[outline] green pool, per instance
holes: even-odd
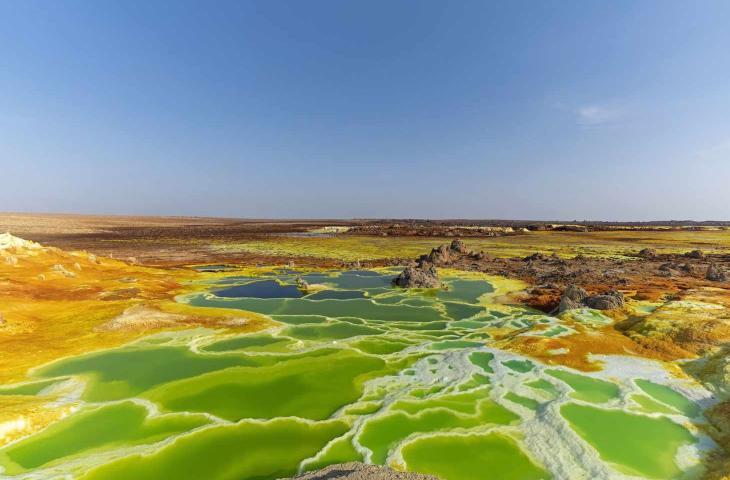
[[[633,368],[588,374],[543,363],[499,348],[491,329],[512,329],[519,335],[542,335],[546,321],[561,329],[560,320],[518,308],[495,307],[484,300],[494,289],[485,279],[447,277],[448,291],[404,291],[390,287],[391,271],[366,271],[301,273],[306,282],[324,287],[316,295],[297,291],[295,274],[267,272],[266,276],[232,277],[213,284],[210,291],[182,296],[177,300],[198,306],[236,308],[270,316],[276,326],[261,333],[237,334],[225,331],[199,330],[157,334],[125,346],[65,359],[36,369],[26,383],[0,386],[0,395],[64,402],[65,396],[53,397],[55,391],[74,391],[78,409],[44,430],[0,449],[1,475],[12,478],[153,479],[263,480],[281,478],[334,463],[358,460],[432,474],[447,480],[512,479],[591,478],[630,475],[647,478],[679,478],[702,463],[709,441],[693,423],[702,419],[697,401],[676,388],[661,367],[633,358]],[[707,394],[697,387],[697,397]]]

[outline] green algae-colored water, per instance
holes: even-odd
[[[636,384],[645,392],[656,400],[672,407],[686,416],[693,417],[700,413],[698,406],[676,391],[666,386],[662,385],[643,379],[637,379]]]
[[[680,472],[674,460],[677,450],[680,446],[692,443],[693,437],[686,429],[667,418],[653,418],[640,415],[631,414],[617,410],[609,410],[573,404],[566,404],[561,409],[561,413],[582,437],[595,447],[601,457],[607,461],[618,465],[620,470],[633,475],[645,476],[649,478],[671,478],[677,476]]]
[[[438,435],[415,440],[403,447],[403,456],[408,465],[421,472],[432,474],[444,478],[479,478],[535,480],[550,478],[549,474],[533,462],[521,449],[516,441],[497,432],[484,435]]]
[[[561,380],[571,387],[574,391],[570,395],[577,399],[593,403],[603,403],[618,397],[619,393],[619,387],[614,383],[562,370],[554,369],[550,369],[545,371],[549,375]]]
[[[693,424],[701,413],[697,403],[672,386],[660,365],[638,359],[630,360],[627,368],[589,374],[552,366],[496,348],[489,328],[513,328],[517,335],[543,335],[544,328],[531,332],[531,326],[548,323],[551,329],[564,329],[559,320],[519,308],[492,308],[483,295],[495,291],[487,281],[474,278],[447,277],[448,291],[404,291],[390,287],[391,272],[366,270],[316,273],[267,272],[261,277],[230,277],[211,285],[211,291],[183,296],[177,300],[199,306],[237,308],[270,316],[276,327],[249,335],[203,329],[158,334],[122,347],[66,359],[36,369],[27,383],[0,387],[0,395],[30,396],[62,393],[57,401],[77,402],[81,407],[44,430],[0,448],[0,467],[4,476],[47,478],[59,476],[92,480],[177,478],[182,479],[261,480],[285,477],[333,463],[358,460],[437,475],[445,480],[507,479],[620,478],[623,474],[649,478],[679,478],[696,470],[708,441]],[[315,294],[296,294],[296,276],[324,287]],[[697,397],[707,394],[697,386]]]
[[[62,420],[40,433],[23,442],[12,445],[3,451],[3,455],[8,461],[7,473],[18,472],[39,467],[57,460],[119,445],[133,445],[141,443],[150,443],[192,430],[203,425],[210,424],[210,420],[204,415],[176,414],[148,417],[148,411],[144,406],[128,401],[80,410],[82,411]]]

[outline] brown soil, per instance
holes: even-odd
[[[152,266],[175,266],[199,264],[235,263],[248,265],[293,262],[297,265],[331,267],[341,266],[341,262],[331,259],[271,256],[239,251],[220,251],[210,246],[265,239],[270,242],[280,235],[301,235],[313,229],[328,226],[350,227],[344,235],[359,235],[413,237],[459,237],[480,238],[524,235],[523,230],[575,231],[598,230],[626,230],[633,229],[645,231],[655,228],[655,224],[605,224],[600,222],[568,224],[499,220],[437,220],[291,220],[243,219],[192,217],[104,216],[94,215],[0,213],[0,233],[8,231],[19,237],[66,250],[85,250],[101,255]],[[505,270],[512,277],[516,267],[495,264],[489,267],[497,273]],[[387,261],[371,262],[367,266],[397,264],[399,259],[391,259]],[[708,228],[703,224],[682,227],[682,230]],[[550,304],[549,292],[547,298],[537,300],[537,305]],[[677,225],[670,228],[681,228]]]
[[[515,230],[511,227],[468,225],[453,225],[448,222],[411,221],[403,223],[371,222],[364,225],[354,225],[346,234],[357,235],[391,236],[448,237],[496,237],[523,233],[519,229]]]
[[[334,225],[348,226],[351,222],[343,221],[313,220],[285,221],[281,220],[249,220],[218,218],[184,217],[99,216],[51,214],[1,214],[0,219],[0,232],[8,231],[18,237],[67,250],[87,250],[99,255],[152,266],[173,266],[210,263],[269,264],[279,264],[285,261],[307,266],[334,266],[338,262],[302,257],[276,257],[243,252],[217,252],[210,249],[211,244],[226,244],[283,234],[302,233],[318,227]]]

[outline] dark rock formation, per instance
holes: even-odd
[[[665,262],[659,266],[658,275],[665,277],[671,277],[676,276],[681,274],[680,270],[682,266],[673,262]]]
[[[475,252],[477,251],[472,251],[469,255],[471,259],[478,260],[483,260],[487,258],[487,253],[486,255],[484,251]]]
[[[684,254],[684,255],[689,258],[699,259],[703,259],[705,256],[704,252],[700,250],[693,250],[691,251]]]
[[[658,275],[665,277],[670,277],[688,275],[693,276],[698,274],[698,271],[696,265],[689,263],[685,263],[667,262],[659,266],[659,270]]]
[[[423,259],[431,263],[438,265],[446,264],[458,258],[463,255],[470,255],[473,253],[467,249],[464,243],[461,239],[455,238],[449,246],[445,244],[433,249],[428,255],[420,257]]]
[[[604,294],[590,296],[584,299],[583,302],[587,307],[600,310],[605,310],[622,308],[624,305],[624,296],[621,292],[615,291],[610,291]]]
[[[582,301],[588,297],[588,293],[582,288],[575,285],[569,285],[566,289],[561,298],[558,309],[561,313],[567,310],[575,309],[583,307]]]
[[[416,266],[409,266],[397,277],[393,280],[393,284],[402,288],[439,288],[442,284],[439,280],[437,271],[434,264],[423,258],[421,258]]]
[[[455,239],[451,242],[450,249],[456,252],[463,254],[465,254],[469,253],[463,241],[459,238]]]
[[[530,261],[545,261],[550,259],[552,257],[549,257],[543,254],[539,253],[534,253],[534,254],[527,256],[523,258],[523,261],[529,262]]]
[[[690,275],[696,275],[697,273],[697,269],[695,265],[686,263],[681,265],[680,264],[680,268],[685,274]]]
[[[600,310],[604,310],[620,308],[624,307],[624,297],[622,293],[614,290],[602,294],[594,295],[590,295],[582,288],[576,285],[569,285],[566,289],[561,298],[558,309],[560,313],[568,310],[586,307]]]
[[[436,248],[435,248],[426,256],[426,260],[431,263],[436,264],[443,264],[448,263],[451,259],[451,249],[446,245],[442,245]]]
[[[725,272],[719,267],[716,264],[712,263],[707,267],[706,279],[711,281],[722,282],[727,281],[727,276]]]
[[[640,257],[645,258],[653,258],[657,257],[657,252],[655,249],[651,248],[645,248],[641,250],[640,250],[638,254]]]

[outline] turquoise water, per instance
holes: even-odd
[[[215,290],[215,294],[220,297],[236,298],[241,297],[249,297],[266,299],[271,298],[298,298],[304,295],[296,285],[289,285],[283,284],[275,280],[264,280],[262,281],[254,281],[241,285]]]

